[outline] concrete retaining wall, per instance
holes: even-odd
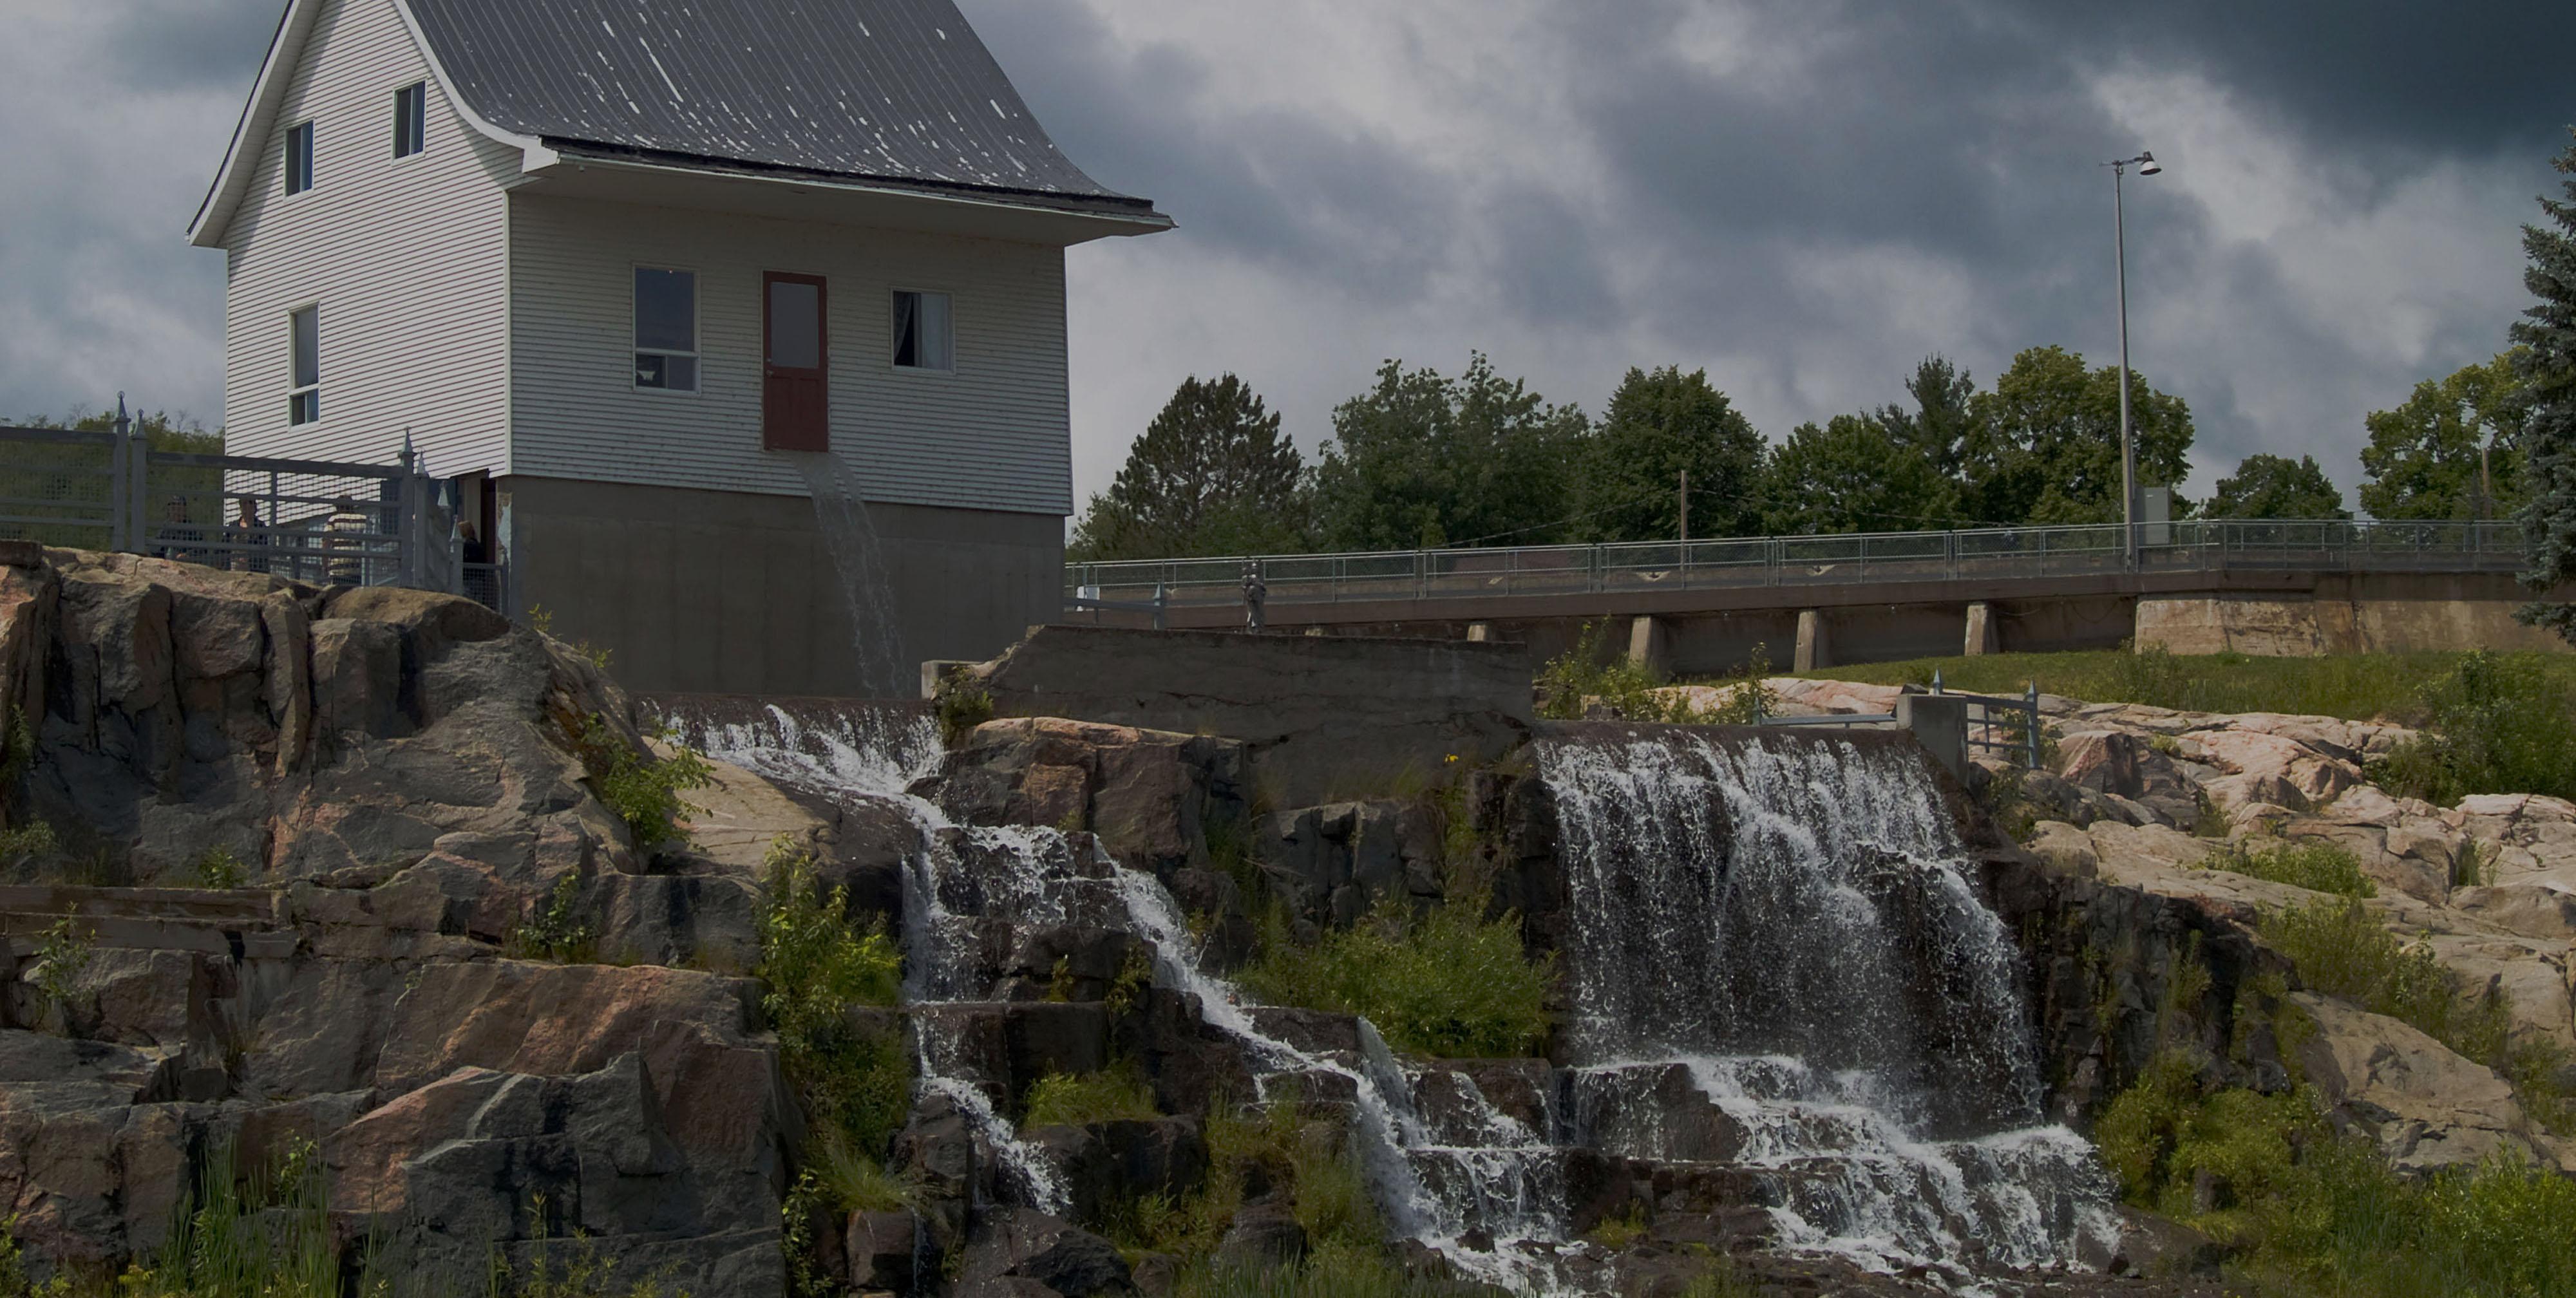
[[[1385,790],[1408,774],[1432,779],[1453,762],[1480,763],[1498,758],[1525,738],[1533,719],[1533,658],[1520,645],[1347,636],[1261,635],[1200,631],[1159,632],[1059,625],[1039,627],[1001,658],[978,669],[1000,716],[1052,716],[1243,739],[1253,763],[1255,790],[1275,807],[1305,806]]]

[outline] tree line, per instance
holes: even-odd
[[[1235,374],[1186,379],[1136,442],[1111,486],[1087,502],[1068,549],[1077,560],[1571,543],[2113,522],[2121,517],[2117,370],[2050,344],[2023,350],[1989,388],[1940,354],[1923,359],[1904,384],[1909,400],[1801,424],[1775,443],[1759,433],[1704,370],[1631,368],[1597,418],[1501,374],[1479,353],[1455,376],[1386,360],[1371,387],[1334,407],[1330,435],[1310,462],[1282,432],[1280,415]],[[2521,519],[2532,548],[2532,572],[2576,581],[2576,179],[2565,201],[2541,198],[2550,226],[2526,226],[2527,285],[2539,300],[2513,328],[2509,351],[2416,386],[2404,402],[2365,417],[2356,505],[2370,517],[2392,520]],[[2176,517],[2346,519],[2354,513],[2314,457],[2251,453],[2202,499],[2173,498]],[[2131,370],[2132,407],[2141,483],[2179,484],[2196,431],[2188,405]],[[2576,175],[2576,145],[2553,162]]]

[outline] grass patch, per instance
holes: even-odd
[[[1289,938],[1283,916],[1274,911],[1263,955],[1238,973],[1238,982],[1270,1003],[1363,1015],[1398,1049],[1444,1057],[1505,1057],[1538,1053],[1549,1027],[1544,1005],[1556,973],[1553,954],[1533,960],[1525,952],[1517,913],[1483,920],[1484,899],[1469,894],[1417,915],[1385,906],[1348,929],[1327,931],[1313,947],[1300,947]]]
[[[2308,987],[2408,1023],[2462,1056],[2495,1069],[2513,1086],[2527,1113],[2554,1130],[2567,1130],[2576,1120],[2576,1107],[2563,1083],[2567,1053],[2543,1038],[2514,1039],[2511,997],[2500,988],[2465,994],[2428,944],[2402,944],[2357,897],[2288,908],[2262,918],[2262,937],[2291,960]]]
[[[2528,1165],[2501,1159],[2419,1180],[2398,1176],[2365,1139],[2336,1135],[2306,1090],[2279,1095],[2202,1088],[2196,1060],[2179,1052],[2161,1057],[2107,1108],[2095,1135],[2129,1202],[2171,1215],[2242,1251],[2230,1290],[2314,1298],[2357,1298],[2362,1295],[2460,1295],[2464,1298],[2560,1298],[2576,1291],[2576,1182]]]
[[[1159,1116],[1151,1090],[1141,1072],[1130,1062],[1121,1062],[1096,1072],[1077,1074],[1049,1072],[1031,1086],[1024,1100],[1020,1124],[1023,1128],[1054,1125],[1078,1126],[1121,1120],[1151,1120]]]
[[[2423,689],[2420,700],[2427,732],[2372,765],[2372,779],[2392,792],[2447,805],[2468,794],[2531,793],[2576,799],[2576,704],[2576,689],[2558,658],[2531,653],[2497,654],[2480,650],[2459,657],[2455,665]]]
[[[2348,850],[2334,844],[2309,842],[2293,843],[2267,839],[2238,841],[2209,854],[2200,863],[2200,868],[2220,870],[2319,892],[2354,898],[2369,898],[2377,896],[2376,884],[2362,872],[2358,859]]]
[[[1950,690],[2017,696],[2033,680],[2043,691],[2093,702],[2127,702],[2184,710],[2230,713],[2275,712],[2421,724],[2433,719],[2424,697],[2423,683],[2451,675],[2469,654],[2458,652],[2382,653],[2296,658],[2258,657],[2236,653],[2185,656],[2152,649],[2000,654],[1837,666],[1808,673],[1807,677],[1889,685],[1927,684],[1936,669]],[[2493,656],[2522,663],[2545,680],[2576,687],[2576,655],[2509,654]]]

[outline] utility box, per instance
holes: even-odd
[[[2141,489],[2138,516],[2141,547],[2159,547],[2172,545],[2172,516],[2173,488],[2169,486],[2146,486]]]
[[[1925,694],[1901,694],[1895,701],[1895,722],[1898,727],[1910,732],[1941,765],[1964,783],[1967,778],[1968,699],[1960,696]]]

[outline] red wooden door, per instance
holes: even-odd
[[[764,273],[764,327],[763,444],[767,450],[828,451],[828,347],[825,280],[821,277],[778,272]]]

